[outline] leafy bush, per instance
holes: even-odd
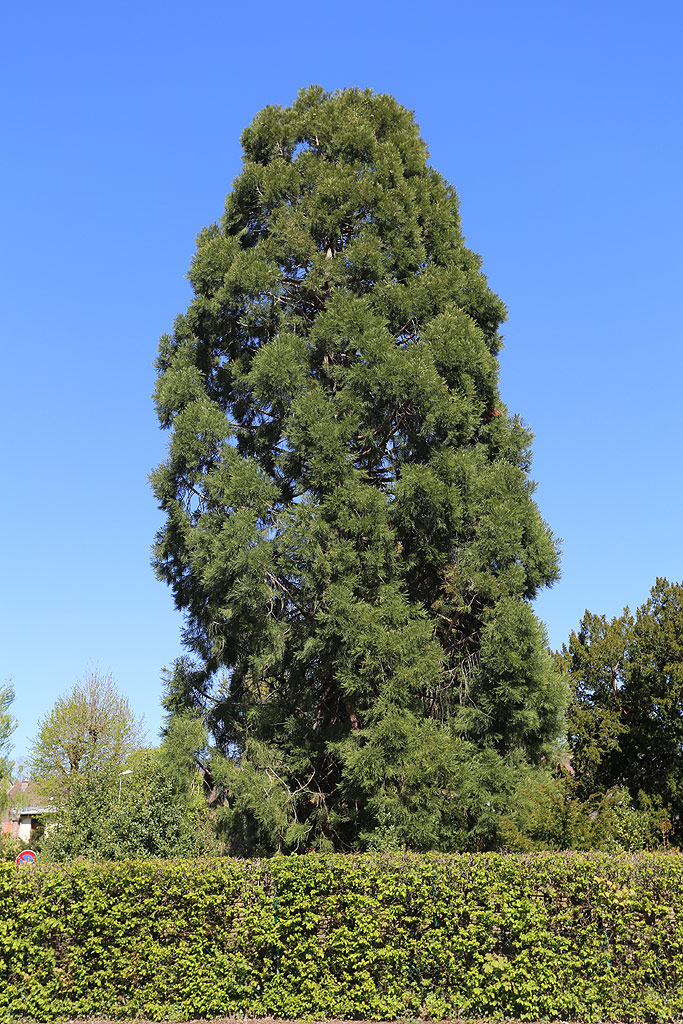
[[[175,1019],[237,1015],[382,1019],[410,1016],[584,1019],[680,1020],[683,1014],[683,858],[678,854],[417,855],[376,853],[359,856],[315,855],[258,860],[142,861],[21,868],[0,866],[0,1019],[44,1021],[77,1017]]]
[[[189,857],[201,852],[220,853],[220,845],[209,828],[207,803],[200,794],[189,792],[189,778],[175,778],[160,749],[138,751],[126,762],[131,768],[124,779],[113,766],[104,766],[73,779],[68,796],[54,816],[43,841],[42,850],[46,861],[70,861],[80,856],[92,860],[120,860],[154,858]]]
[[[9,862],[14,863],[18,854],[24,850],[27,844],[20,840],[7,835],[4,835],[0,837],[0,862]]]
[[[571,776],[557,777],[548,772],[532,771],[517,789],[511,812],[500,816],[499,826],[503,849],[512,852],[536,852],[552,850],[597,851],[612,853],[652,850],[668,846],[671,827],[664,809],[641,792],[635,802],[626,787],[614,787],[581,800],[579,787]]]

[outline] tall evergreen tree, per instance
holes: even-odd
[[[534,502],[529,470],[531,435],[518,418],[508,414],[498,392],[499,328],[506,311],[480,271],[481,260],[464,245],[455,190],[431,167],[412,115],[389,96],[353,89],[331,94],[312,86],[290,108],[266,107],[243,133],[244,167],[232,186],[221,222],[201,231],[190,273],[195,299],[159,344],[156,402],[161,425],[171,431],[168,459],[153,473],[153,486],[167,520],[156,541],[156,567],[186,616],[185,642],[193,657],[178,662],[169,683],[167,709],[202,711],[222,756],[214,761],[214,776],[226,795],[226,822],[235,851],[333,845],[343,849],[389,841],[420,848],[453,848],[494,843],[496,807],[512,789],[517,764],[538,760],[556,733],[564,695],[529,601],[559,575],[555,543]]]

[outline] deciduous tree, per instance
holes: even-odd
[[[96,860],[184,857],[219,852],[201,789],[201,781],[188,774],[180,779],[169,763],[163,744],[161,748],[142,750],[130,755],[126,762],[128,774],[122,778],[111,763],[88,769],[72,781],[68,794],[53,816],[41,848],[41,856],[48,860],[66,861],[81,857]]]
[[[50,712],[40,720],[37,735],[29,752],[28,765],[31,776],[44,794],[58,801],[66,797],[73,782],[90,770],[122,768],[128,756],[142,747],[144,736],[142,719],[135,716],[128,702],[118,691],[111,677],[92,672],[67,695],[58,699]]]
[[[0,686],[0,812],[7,807],[7,792],[10,782],[13,764],[10,758],[12,748],[11,743],[11,737],[16,727],[16,721],[12,715],[10,709],[15,697],[14,689],[9,682]]]

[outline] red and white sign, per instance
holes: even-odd
[[[29,849],[28,849],[21,852],[16,858],[15,862],[16,866],[20,866],[22,864],[35,864],[37,856],[35,852]]]

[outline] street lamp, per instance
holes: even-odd
[[[132,774],[132,770],[123,770],[119,775],[119,788],[118,801],[120,804],[121,796],[121,792],[122,778],[124,775],[128,775]]]

